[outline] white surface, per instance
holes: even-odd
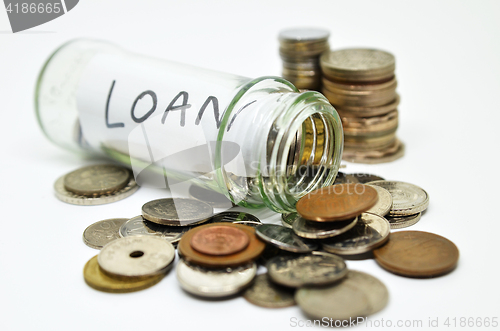
[[[82,267],[97,251],[84,245],[81,239],[83,230],[91,223],[105,218],[137,216],[144,202],[166,195],[162,190],[142,189],[126,200],[102,206],[84,207],[65,204],[53,197],[52,185],[60,175],[96,160],[84,160],[50,143],[41,133],[34,116],[33,93],[36,77],[46,57],[63,42],[76,37],[102,38],[141,53],[250,77],[281,74],[277,36],[281,29],[300,25],[321,27],[331,30],[330,43],[335,48],[358,46],[380,48],[392,52],[397,60],[398,91],[401,95],[399,136],[407,145],[406,157],[396,162],[374,166],[348,164],[345,172],[364,171],[420,185],[430,193],[430,207],[420,222],[411,228],[440,234],[455,242],[461,253],[458,269],[444,277],[422,280],[399,277],[383,270],[372,260],[346,262],[349,268],[370,273],[386,284],[390,293],[390,303],[383,311],[371,317],[372,321],[422,320],[425,330],[429,320],[439,318],[440,329],[465,329],[442,326],[447,317],[499,317],[498,252],[498,151],[500,115],[500,2],[496,1],[382,1],[176,1],[80,1],[67,15],[23,33],[11,34],[5,10],[0,9],[0,80],[2,154],[1,159],[2,187],[0,194],[3,215],[0,245],[0,330],[7,330],[281,330],[290,328],[290,318],[306,319],[298,307],[273,310],[253,306],[240,297],[224,301],[203,301],[181,291],[173,271],[158,285],[141,292],[117,295],[98,292],[87,286],[82,277]]]

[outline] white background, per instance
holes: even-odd
[[[164,191],[143,188],[126,200],[102,206],[85,207],[66,204],[54,198],[52,185],[60,175],[97,160],[83,159],[54,145],[44,137],[36,122],[33,103],[35,80],[45,59],[57,46],[75,37],[101,38],[140,53],[249,77],[280,74],[277,34],[281,29],[297,26],[317,26],[331,30],[330,44],[333,48],[370,47],[388,50],[397,57],[398,92],[401,96],[399,136],[408,148],[405,157],[399,161],[375,166],[347,164],[345,172],[366,171],[391,179],[417,184],[430,193],[430,207],[420,222],[410,229],[436,233],[451,239],[460,249],[460,264],[451,274],[435,279],[413,279],[396,276],[382,269],[373,260],[348,261],[348,268],[369,272],[385,283],[390,291],[390,302],[384,310],[373,316],[371,320],[422,320],[425,327],[430,319],[438,318],[441,330],[446,317],[500,317],[498,265],[499,226],[498,151],[500,116],[500,1],[269,1],[88,1],[82,1],[69,13],[55,20],[22,33],[12,34],[5,11],[0,8],[0,89],[1,180],[0,198],[2,212],[0,246],[0,330],[281,330],[290,328],[290,318],[306,319],[298,307],[273,310],[256,307],[240,297],[214,302],[197,299],[181,291],[173,271],[155,287],[133,294],[109,294],[96,291],[85,285],[82,274],[83,265],[98,252],[84,245],[81,238],[83,230],[93,222],[108,218],[137,216],[143,203],[167,195]]]

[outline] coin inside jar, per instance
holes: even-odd
[[[74,171],[68,174],[64,177],[64,188],[73,193],[84,196],[101,195],[118,191],[127,185],[128,182],[131,175],[129,170],[119,166],[106,164],[104,165],[94,165],[81,168]]]
[[[236,253],[241,251],[247,247],[249,243],[249,237],[241,230],[233,227],[225,226],[215,226],[203,229],[191,237],[190,244],[192,248],[201,253],[212,255],[227,255]]]
[[[376,190],[372,187],[358,183],[352,183],[348,184],[339,184],[318,189],[309,193],[303,197],[297,202],[296,207],[298,213],[303,219],[320,222],[338,221],[350,219],[360,214],[373,206],[378,200],[378,195]]]

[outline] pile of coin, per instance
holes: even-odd
[[[344,147],[343,160],[362,163],[376,163],[389,162],[404,156],[404,144],[395,136],[398,125],[398,111],[399,97],[396,92],[397,83],[395,75],[395,59],[393,55],[384,51],[372,49],[343,49],[345,50],[327,51],[321,55],[320,62],[323,78],[322,92],[337,110],[341,118],[344,131]]]
[[[286,30],[280,32],[279,37],[280,46],[279,51],[283,64],[282,77],[292,82],[298,89],[319,90],[321,85],[321,71],[319,63],[319,55],[329,49],[328,39],[330,34],[327,30],[311,28],[295,28]]]
[[[135,181],[130,170],[120,166],[108,164],[95,165],[83,167],[60,177],[54,184],[55,194],[57,198],[64,202],[79,205],[97,205],[109,203],[121,200],[133,194],[139,187]]]
[[[103,247],[99,254],[88,261],[84,268],[84,279],[89,286],[101,291],[116,293],[121,293],[141,290],[149,287],[159,282],[172,267],[175,256],[175,248],[167,241],[158,238],[147,236],[136,236],[134,237],[117,239],[109,243]]]
[[[157,199],[142,205],[142,214],[131,219],[108,219],[90,225],[83,233],[84,242],[90,247],[101,249],[100,253],[88,261],[84,268],[84,279],[89,286],[101,291],[122,293],[140,290],[158,283],[174,265],[176,244],[180,258],[176,267],[176,273],[180,286],[187,292],[196,296],[210,298],[228,297],[240,294],[249,302],[258,306],[278,308],[298,304],[305,314],[317,319],[347,320],[376,313],[386,306],[389,296],[386,286],[378,279],[365,273],[348,269],[344,258],[374,258],[381,267],[395,274],[416,278],[440,276],[454,270],[459,256],[458,248],[449,240],[435,234],[419,231],[404,231],[390,234],[390,229],[410,226],[414,217],[419,217],[428,206],[429,196],[424,190],[414,185],[402,182],[388,181],[376,175],[339,173],[337,184],[314,191],[303,197],[297,204],[297,213],[282,215],[282,225],[262,224],[257,217],[244,212],[228,211],[213,215],[213,208],[210,204],[194,199]],[[257,262],[267,267],[267,272],[257,276]]]

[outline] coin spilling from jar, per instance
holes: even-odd
[[[84,279],[89,286],[97,290],[118,293],[138,291],[155,285],[175,266],[177,280],[183,290],[197,297],[222,298],[242,295],[248,302],[262,307],[277,308],[298,305],[306,315],[317,318],[345,319],[371,315],[383,309],[388,304],[389,296],[387,288],[380,280],[364,272],[348,269],[345,259],[374,258],[381,267],[392,273],[406,277],[421,278],[441,276],[450,272],[456,267],[459,255],[458,249],[450,240],[435,234],[419,231],[400,231],[391,233],[391,229],[397,229],[415,224],[429,205],[429,197],[426,191],[415,185],[403,182],[385,180],[381,177],[369,174],[340,174],[337,184],[311,192],[300,199],[296,205],[297,213],[282,214],[282,225],[262,223],[257,217],[246,212],[232,211],[214,213],[212,205],[193,199],[161,199],[148,202],[141,207],[141,215],[128,219],[107,219],[88,226],[83,233],[84,244],[102,251],[87,262],[84,268]],[[265,273],[257,275],[259,263],[268,269]],[[176,248],[180,260],[175,263]]]

